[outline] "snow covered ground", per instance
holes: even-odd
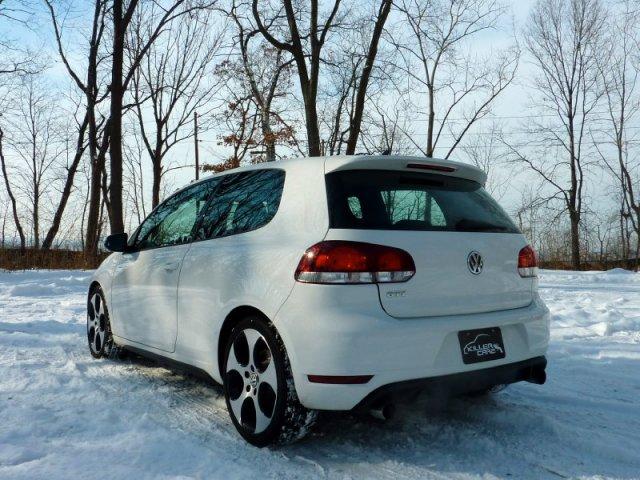
[[[487,399],[459,399],[445,406],[424,404],[400,408],[397,417],[386,423],[347,414],[326,414],[312,436],[291,447],[259,450],[245,444],[235,432],[227,416],[220,388],[138,361],[96,361],[89,356],[85,338],[85,293],[88,273],[79,271],[0,272],[0,479],[111,478],[384,478],[388,479],[437,478],[640,478],[640,275],[615,270],[605,273],[543,271],[540,290],[552,311],[552,343],[549,354],[548,384],[541,386],[520,383]]]

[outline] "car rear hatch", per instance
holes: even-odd
[[[330,224],[326,240],[347,240],[379,244],[403,249],[412,256],[415,264],[415,275],[404,283],[378,283],[380,304],[389,315],[400,318],[409,318],[487,312],[524,307],[531,303],[533,296],[533,278],[521,278],[518,272],[518,254],[527,242],[506,214],[484,189],[481,183],[485,179],[476,173],[462,176],[458,173],[407,167],[395,159],[390,170],[385,169],[386,163],[380,161],[372,168],[349,169],[348,164],[326,174]]]

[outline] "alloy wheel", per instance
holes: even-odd
[[[233,414],[239,424],[251,434],[259,434],[265,431],[273,420],[278,392],[278,380],[273,354],[265,337],[255,329],[248,328],[241,331],[236,337],[229,351],[226,366],[226,379],[229,402]]]
[[[90,350],[93,356],[98,357],[102,356],[106,348],[105,344],[109,342],[108,335],[108,319],[105,305],[102,296],[97,289],[91,295],[88,306],[87,325],[87,333]]]

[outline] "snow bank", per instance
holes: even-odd
[[[620,269],[615,269],[605,272],[571,272],[542,270],[540,277],[540,287],[543,297],[552,305],[552,336],[566,339],[580,337],[624,335],[637,336],[640,332],[640,274]]]

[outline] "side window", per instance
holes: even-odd
[[[195,223],[210,194],[219,182],[216,178],[185,189],[169,198],[153,211],[140,227],[134,245],[138,249],[142,249],[186,243],[192,240],[192,231]]]
[[[197,238],[202,239],[208,239],[251,231],[266,225],[275,215],[279,206],[283,188],[285,174],[283,170],[266,169],[225,176],[220,188],[207,206]]]

